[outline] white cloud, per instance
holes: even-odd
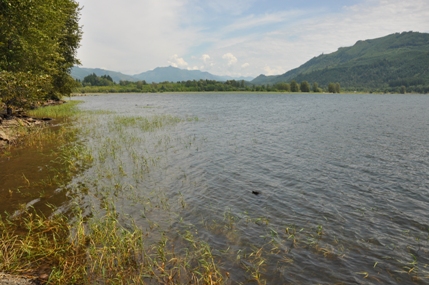
[[[287,11],[282,11],[264,14],[262,15],[256,15],[252,14],[238,19],[235,21],[225,29],[225,33],[227,30],[228,32],[247,29],[251,28],[260,27],[266,25],[274,24],[279,23],[289,22],[305,15],[307,13],[302,10],[291,10]]]
[[[80,22],[83,26],[83,37],[78,56],[85,67],[97,67],[102,65],[111,70],[119,71],[131,74],[142,72],[165,64],[165,59],[176,53],[183,54],[196,42],[192,40],[198,38],[198,29],[191,26],[182,27],[183,16],[187,13],[185,5],[188,0],[127,0],[125,4],[115,0],[104,0],[101,5],[99,1],[85,0],[78,0],[83,8]]]
[[[238,61],[236,57],[231,53],[227,53],[223,55],[222,58],[227,60],[227,62],[228,66],[232,66],[233,65]]]
[[[171,66],[181,68],[186,68],[188,67],[188,63],[182,58],[181,58],[176,54],[172,56],[168,62]]]
[[[219,13],[225,14],[225,13],[233,15],[239,15],[243,13],[253,5],[256,0],[233,0],[235,1],[227,0],[217,0],[215,1],[207,1],[206,5],[211,9]]]
[[[205,64],[208,60],[210,60],[210,56],[207,54],[203,54],[201,58]]]
[[[283,68],[278,66],[273,68],[269,67],[270,66],[265,66],[264,69],[265,75],[279,75],[285,73],[285,70]]]
[[[411,31],[429,32],[429,1],[423,0],[411,0],[406,2],[397,0],[365,0],[359,4],[349,7],[344,7],[341,13],[312,13],[301,17],[292,22],[287,22],[283,25],[279,25],[267,32],[241,33],[239,37],[226,38],[224,33],[231,29],[236,29],[247,26],[252,26],[254,22],[263,22],[264,14],[259,19],[246,17],[248,24],[241,24],[246,22],[244,18],[235,22],[212,37],[223,39],[215,44],[207,51],[214,56],[227,53],[240,54],[240,61],[252,64],[252,69],[237,70],[237,75],[256,76],[263,72],[267,74],[280,74],[297,67],[314,57],[324,53],[331,53],[343,46],[352,46],[356,41],[381,37],[396,32]],[[216,72],[220,74],[224,71],[217,68]]]
[[[261,73],[278,74],[297,67],[313,57],[335,51],[341,46],[350,46],[359,40],[381,37],[396,32],[411,31],[429,32],[429,0],[362,0],[356,5],[343,7],[341,11],[333,11],[327,6],[319,8],[299,9],[292,2],[288,11],[277,9],[278,1],[268,0],[270,8],[258,10],[260,2],[253,0],[240,0],[236,1],[224,0],[206,2],[199,0],[126,0],[126,5],[116,0],[104,0],[103,5],[91,0],[80,0],[82,9],[83,40],[78,56],[86,67],[101,67],[130,74],[142,72],[165,64],[167,58],[172,65],[183,68],[199,68],[219,75],[256,76]]]

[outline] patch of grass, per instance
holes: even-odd
[[[147,283],[166,284],[182,284],[191,282],[193,284],[223,284],[224,279],[217,266],[208,244],[197,240],[190,231],[186,231],[180,238],[180,248],[177,252],[172,241],[164,235],[156,242],[145,244],[147,235],[133,223],[124,227],[118,218],[120,215],[110,203],[107,213],[99,217],[84,218],[77,206],[72,223],[63,213],[49,217],[38,214],[31,208],[18,216],[0,216],[0,261],[0,271],[35,277],[45,273],[48,277],[48,284],[143,284]]]
[[[179,117],[168,115],[154,115],[156,116],[149,117],[127,116],[115,116],[112,121],[110,125],[111,126],[123,128],[126,127],[134,127],[140,130],[145,131],[153,131],[161,128],[166,126],[173,125],[179,123],[184,120]]]
[[[78,114],[80,112],[77,106],[77,105],[83,101],[71,100],[63,104],[59,105],[43,107],[28,111],[28,115],[37,118],[43,118],[45,117],[58,119],[59,118],[68,118]]]

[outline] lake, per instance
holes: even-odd
[[[401,95],[238,93],[166,93],[162,94],[113,94],[74,98],[85,102],[79,108],[93,113],[91,118],[83,116],[77,123],[84,130],[79,137],[94,158],[94,163],[67,186],[67,191],[84,206],[88,215],[103,207],[103,200],[112,201],[123,218],[124,227],[132,220],[155,240],[166,233],[174,241],[182,233],[188,231],[209,244],[217,261],[224,272],[228,272],[231,284],[245,283],[290,284],[427,284],[429,280],[429,97],[422,95]],[[144,119],[159,121],[159,129],[144,128]]]

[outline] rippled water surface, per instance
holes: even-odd
[[[429,284],[429,97],[414,95],[328,95],[183,93],[179,94],[117,94],[81,97],[83,110],[115,112],[100,116],[93,131],[88,132],[85,139],[93,148],[96,164],[74,182],[98,180],[96,195],[89,184],[87,200],[100,195],[115,197],[118,208],[150,231],[154,227],[172,229],[188,225],[210,244],[224,271],[230,273],[230,283],[252,282],[251,272],[256,273],[269,284]],[[144,131],[134,125],[119,125],[116,130],[111,121],[130,117],[152,117],[157,115],[170,115],[184,120],[156,131]],[[181,203],[165,206],[175,216],[156,209],[150,210],[149,202],[141,199],[157,199],[161,206],[175,200]],[[119,191],[104,190],[113,185]],[[102,155],[103,149],[113,157]],[[148,225],[144,219],[152,219]]]

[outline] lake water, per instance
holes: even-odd
[[[81,138],[90,148],[95,158],[94,165],[73,181],[74,185],[86,185],[87,193],[80,198],[90,208],[103,199],[113,199],[119,211],[149,232],[192,230],[199,238],[209,243],[223,270],[230,273],[230,284],[252,282],[252,271],[269,284],[429,284],[429,96],[414,95],[332,95],[216,93],[176,94],[113,94],[77,98],[86,101],[79,107],[92,111],[111,111],[81,125],[89,129]],[[132,124],[111,123],[126,118],[154,117],[161,114],[182,118],[181,122],[150,132],[144,131]]]

